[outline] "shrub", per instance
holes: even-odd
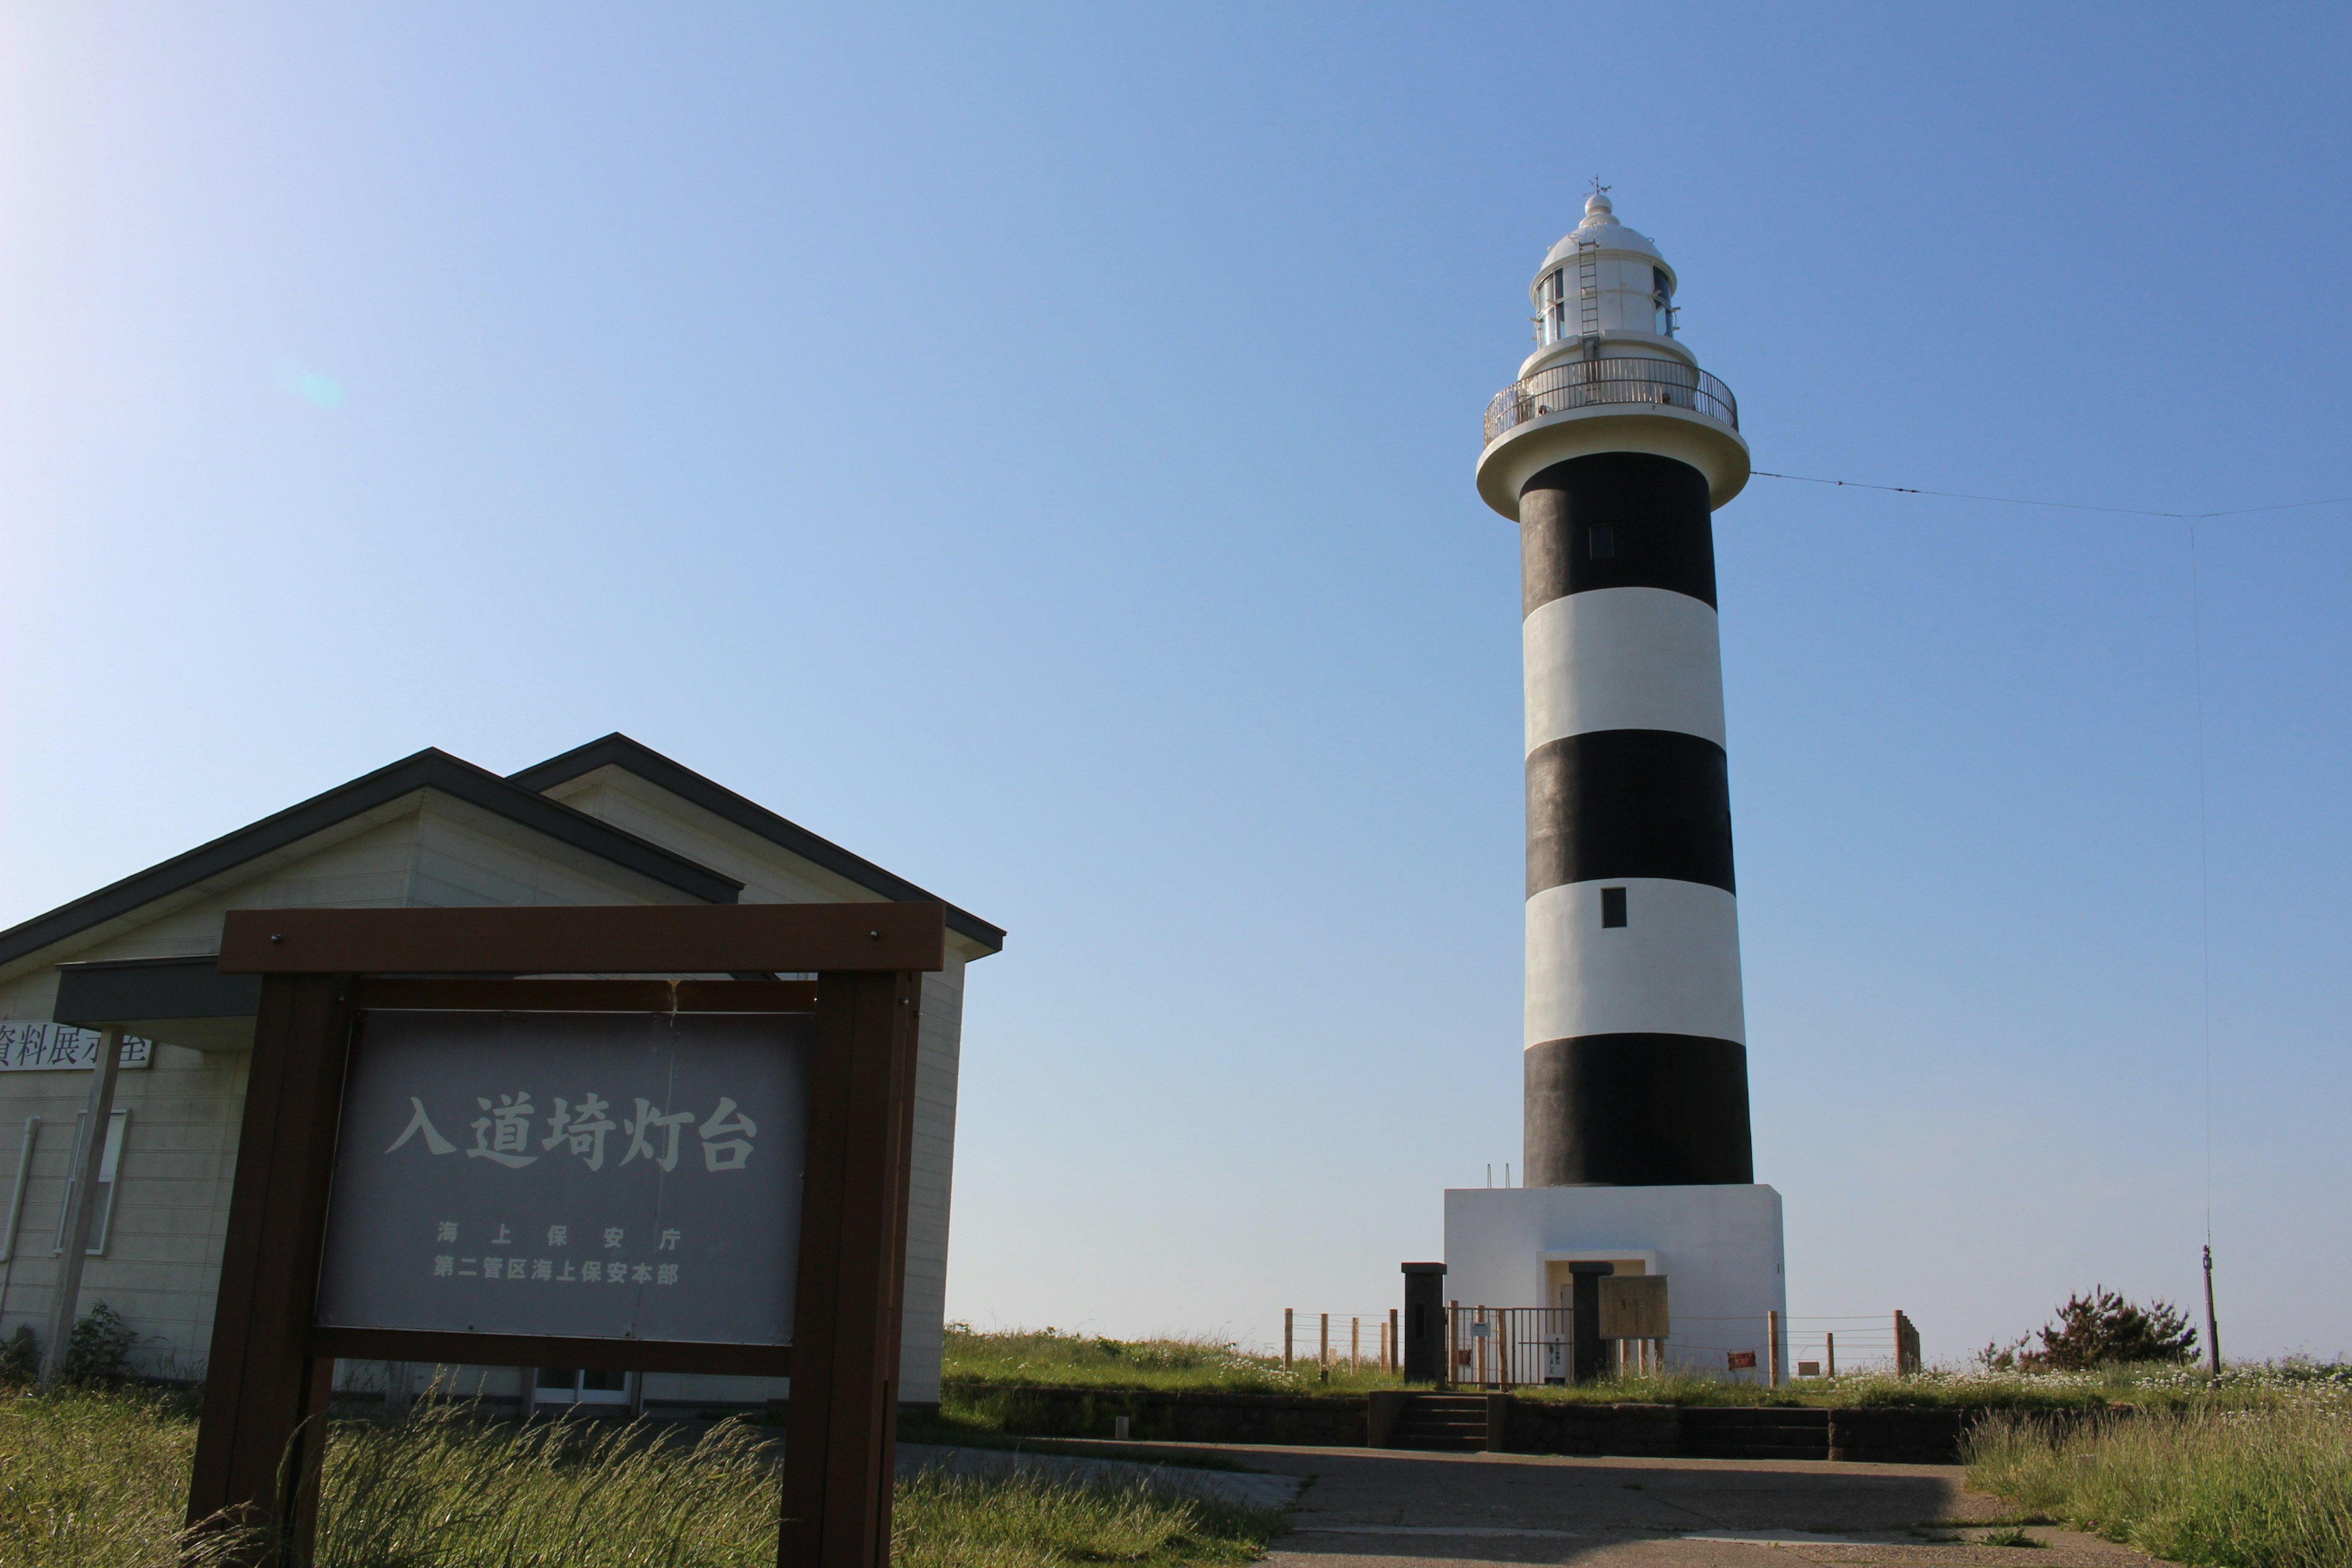
[[[38,1358],[37,1343],[30,1324],[20,1324],[15,1334],[0,1346],[0,1386],[24,1386],[32,1383],[38,1373]]]
[[[2184,1315],[2169,1302],[2155,1300],[2145,1309],[2098,1285],[2090,1295],[2072,1294],[2058,1312],[2057,1321],[2040,1329],[2041,1349],[2027,1349],[2032,1336],[2024,1336],[2006,1345],[1989,1344],[1978,1358],[1990,1371],[2080,1371],[2108,1364],[2186,1362],[2194,1355],[2198,1335]]]
[[[79,1384],[111,1386],[122,1383],[129,1374],[129,1355],[138,1338],[121,1316],[102,1300],[73,1325],[68,1343],[63,1372],[66,1381]]]

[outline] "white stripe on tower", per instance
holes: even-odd
[[[1615,878],[1560,885],[1537,892],[1527,902],[1527,987],[1525,1038],[1528,1045],[1601,1035],[1671,1034],[1746,1042],[1735,895],[1705,884],[1669,879]],[[1623,889],[1627,922],[1622,928],[1601,928],[1601,887]]]
[[[1524,619],[1526,751],[1569,735],[1604,730],[1664,730],[1693,734],[1724,745],[1725,728],[1717,615],[1713,605],[1685,593],[1649,587],[1617,587],[1566,594],[1536,606]]]

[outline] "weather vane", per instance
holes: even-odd
[[[1591,179],[1591,183],[1592,194],[1596,195],[1604,194],[1613,188],[1612,185],[1602,184],[1596,174]]]

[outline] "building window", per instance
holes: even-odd
[[[1673,332],[1673,309],[1670,302],[1671,291],[1668,278],[1663,268],[1653,268],[1653,293],[1654,329],[1660,335],[1671,336]]]
[[[90,1232],[86,1249],[87,1256],[105,1255],[118,1186],[117,1173],[130,1112],[128,1109],[111,1110],[101,1155],[100,1176],[95,1194]],[[70,1213],[73,1191],[79,1179],[77,1173],[69,1173],[59,1209],[58,1235],[54,1251],[62,1255],[66,1243],[65,1224]],[[76,1144],[89,1112],[77,1112]]]
[[[1615,553],[1613,526],[1595,524],[1590,527],[1588,533],[1589,557],[1593,560],[1614,559]]]
[[[1622,887],[1605,887],[1601,889],[1601,923],[1604,928],[1620,928],[1627,926],[1627,889]]]

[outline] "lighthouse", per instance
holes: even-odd
[[[1769,1366],[1769,1313],[1786,1314],[1780,1196],[1754,1179],[1712,514],[1740,492],[1751,470],[1732,392],[1701,367],[1676,328],[1678,277],[1653,240],[1618,222],[1605,188],[1596,185],[1580,224],[1546,254],[1530,286],[1536,348],[1486,409],[1475,482],[1485,502],[1517,525],[1521,542],[1527,820],[1523,1187],[1450,1191],[1446,1209],[1447,1296],[1469,1303],[1572,1309],[1571,1265],[1608,1261],[1617,1274],[1667,1274],[1673,1320],[1667,1359],[1696,1367]]]

